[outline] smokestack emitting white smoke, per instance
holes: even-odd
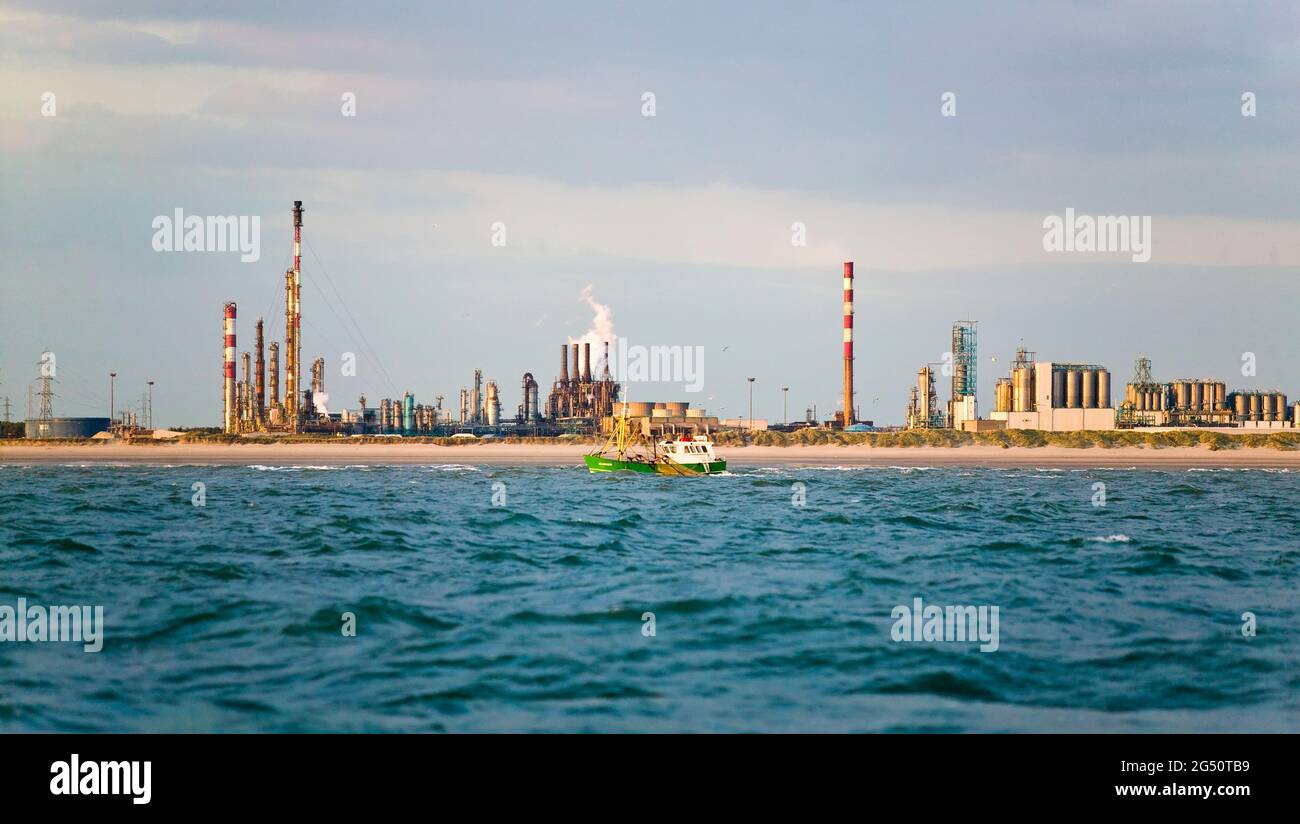
[[[593,286],[589,284],[581,290],[580,300],[590,306],[594,313],[589,330],[579,338],[569,338],[569,345],[591,343],[595,362],[590,366],[594,376],[598,377],[604,366],[604,343],[609,342],[612,347],[617,347],[611,309],[606,305],[596,302],[593,297]]]
[[[321,415],[329,415],[327,405],[329,397],[328,393],[312,393],[312,400],[316,412]]]

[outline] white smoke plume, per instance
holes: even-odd
[[[321,392],[312,394],[312,399],[315,410],[319,415],[328,416],[327,404],[329,399],[328,393]]]
[[[607,341],[612,348],[617,346],[612,317],[612,311],[609,306],[596,302],[593,296],[593,286],[589,284],[580,291],[580,300],[590,306],[594,313],[590,326],[586,333],[578,338],[569,338],[569,345],[576,344],[591,343],[593,357],[592,370],[593,376],[598,378],[604,368],[604,345]]]

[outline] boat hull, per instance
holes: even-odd
[[[598,455],[587,455],[583,457],[590,472],[631,472],[672,476],[710,474],[724,472],[726,468],[726,460],[716,460],[706,464],[653,463],[646,461],[623,461]]]

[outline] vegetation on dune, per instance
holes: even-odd
[[[1154,449],[1204,446],[1213,451],[1245,448],[1300,449],[1300,432],[1246,433],[1241,434],[1190,430],[1157,431],[1127,430],[1054,432],[1035,430],[1008,429],[976,433],[942,429],[863,433],[848,433],[819,429],[802,429],[792,432],[761,431],[753,433],[727,431],[716,434],[715,441],[720,446],[746,446],[864,445],[871,447],[931,447],[950,448],[968,445],[1033,448],[1051,446],[1077,449],[1135,447]]]
[[[1265,448],[1283,451],[1300,450],[1300,431],[1233,433],[1186,430],[1155,432],[1132,430],[1052,432],[1014,429],[974,433],[940,429],[866,433],[807,428],[791,432],[726,430],[713,434],[718,447],[764,446],[793,447],[821,445],[913,448],[920,447],[955,448],[969,445],[1032,448],[1051,446],[1079,449],[1133,447],[1153,449],[1203,446],[1210,450]],[[458,446],[474,444],[597,445],[604,442],[604,436],[560,437],[505,436],[482,439],[439,437],[402,437],[371,435],[352,437],[311,434],[243,437],[214,430],[190,430],[173,440],[137,439],[130,443],[164,446],[170,443],[249,445],[266,444],[420,444]],[[95,445],[114,441],[81,439],[53,439],[38,441],[11,438],[0,440],[2,445]]]

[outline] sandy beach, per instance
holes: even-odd
[[[583,444],[473,444],[449,446],[430,444],[269,443],[225,444],[164,443],[150,444],[72,444],[0,446],[0,464],[281,465],[364,465],[409,464],[558,465],[577,464],[591,447]],[[719,454],[735,466],[949,466],[1083,468],[1300,468],[1300,451],[1282,451],[1266,448],[1211,450],[1204,446],[1159,448],[1134,447],[1100,448],[960,446],[956,447],[882,447],[817,445],[786,447],[719,447]]]

